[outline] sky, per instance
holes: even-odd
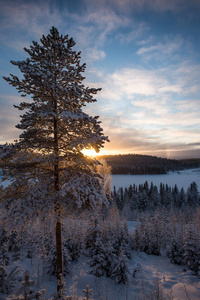
[[[24,60],[28,57],[23,47],[29,48],[33,41],[39,41],[43,34],[48,35],[52,25],[56,27],[62,35],[68,34],[76,42],[75,51],[81,51],[81,62],[87,65],[84,82],[85,86],[103,88],[96,96],[97,102],[89,105],[85,111],[93,116],[99,115],[104,133],[110,140],[99,154],[125,154],[130,153],[150,155],[169,158],[200,158],[200,0],[60,0],[31,1],[27,0],[0,0],[0,124],[0,144],[7,142],[12,142],[19,137],[20,131],[14,127],[20,122],[20,112],[12,106],[19,103],[23,100],[14,87],[10,86],[1,76],[20,75],[17,67],[11,64],[10,60]]]

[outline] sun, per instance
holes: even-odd
[[[86,156],[88,156],[93,157],[97,155],[96,151],[92,148],[93,149],[83,149],[81,152]]]

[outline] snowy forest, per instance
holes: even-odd
[[[111,166],[104,160],[98,160],[83,154],[82,150],[94,148],[98,152],[109,139],[104,134],[98,116],[92,117],[83,111],[86,105],[95,102],[94,96],[102,89],[85,87],[83,73],[87,65],[80,63],[81,53],[73,50],[75,43],[73,39],[59,34],[56,28],[52,27],[49,34],[41,37],[40,44],[34,41],[29,49],[23,48],[29,56],[25,61],[11,61],[12,65],[17,66],[22,74],[22,78],[12,75],[3,78],[16,89],[26,101],[14,106],[22,112],[20,123],[16,127],[22,132],[15,143],[0,145],[0,167],[2,171],[0,214],[0,299],[53,299],[71,300],[90,299],[128,299],[132,300],[175,299],[169,283],[176,281],[172,275],[168,280],[166,268],[162,276],[162,282],[157,273],[156,281],[152,284],[147,268],[148,256],[152,261],[156,257],[166,262],[166,266],[179,266],[181,270],[194,284],[192,295],[197,295],[199,291],[200,261],[200,199],[197,185],[193,181],[186,191],[177,189],[176,183],[172,188],[161,183],[159,191],[154,184],[132,185],[128,188],[111,189]],[[190,287],[185,280],[182,287],[185,299],[197,300],[198,296],[190,297]]]
[[[108,196],[109,206],[100,211],[82,211],[69,216],[66,211],[63,220],[63,234],[62,238],[63,250],[63,276],[71,282],[74,277],[74,269],[81,262],[87,262],[84,271],[88,274],[86,277],[88,281],[86,285],[92,286],[94,299],[103,299],[103,292],[94,290],[96,285],[89,275],[98,278],[110,278],[116,286],[127,286],[132,280],[141,276],[141,263],[136,263],[130,267],[132,261],[137,260],[138,252],[156,256],[167,257],[168,263],[172,263],[180,266],[184,269],[190,271],[198,278],[200,269],[200,250],[199,246],[200,234],[200,216],[199,197],[195,183],[192,183],[185,194],[176,188],[171,189],[161,185],[160,192],[152,184],[149,189],[147,185],[134,186],[124,190],[120,188],[117,192],[113,191]],[[56,274],[56,243],[54,229],[55,216],[49,213],[42,220],[40,215],[25,220],[25,211],[30,209],[25,203],[21,205],[7,201],[1,211],[1,243],[0,272],[1,292],[6,299],[17,299],[8,296],[21,291],[20,286],[24,284],[23,279],[25,268],[30,269],[36,286],[29,286],[30,279],[27,286],[31,296],[36,295],[40,299],[53,299],[58,296],[54,295],[48,298],[46,292],[49,282],[55,282]],[[151,292],[144,291],[127,299],[174,299],[173,297],[165,298],[162,290],[157,291],[158,285]],[[70,291],[63,288],[61,299],[77,299],[79,298],[66,298]],[[129,220],[137,221],[133,231],[128,229]],[[108,193],[108,182],[105,188]],[[104,178],[109,178],[109,173]],[[184,198],[184,203],[179,200]]]

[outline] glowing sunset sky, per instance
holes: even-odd
[[[61,34],[66,34],[73,37],[76,43],[75,49],[82,52],[82,62],[87,64],[85,85],[91,87],[101,87],[102,91],[97,94],[97,103],[87,106],[87,112],[92,115],[99,115],[105,135],[109,136],[111,142],[106,144],[101,154],[132,153],[145,154],[173,158],[200,157],[200,0],[72,0],[18,1],[10,0],[0,1],[0,71],[1,75],[0,84],[0,143],[11,142],[18,137],[20,131],[14,127],[19,123],[19,112],[12,105],[23,101],[15,89],[1,78],[11,73],[19,76],[18,68],[10,64],[10,60],[22,60],[28,57],[22,47],[29,47],[33,40],[37,41],[41,38],[42,34],[47,35],[52,26],[56,26]]]

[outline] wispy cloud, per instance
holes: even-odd
[[[88,48],[87,52],[88,50],[87,60],[90,61],[95,62],[93,61],[104,59],[106,57],[106,53],[103,50],[99,49],[98,50],[95,46],[95,48]]]
[[[99,83],[103,85],[102,97],[107,98],[111,98],[117,100],[122,100],[123,98],[130,99],[134,99],[137,95],[148,96],[158,96],[167,93],[178,93],[182,91],[183,87],[177,78],[172,85],[170,75],[169,77],[170,70],[162,69],[153,70],[130,68],[125,68],[118,70],[111,74],[107,74],[105,82]]]
[[[117,147],[125,152],[129,149],[132,151],[143,151],[149,149],[153,150],[157,148],[161,150],[169,149],[187,149],[191,147],[185,145],[194,143],[199,140],[200,133],[199,118],[199,110],[195,108],[200,106],[200,98],[183,100],[193,83],[193,79],[197,77],[196,70],[196,66],[183,63],[184,64],[178,65],[176,70],[166,69],[160,69],[150,70],[130,68],[120,69],[110,74],[105,74],[99,78],[100,82],[96,85],[104,89],[100,92],[98,96],[100,103],[97,109],[101,116],[105,132],[109,132],[112,145],[105,146],[109,150],[113,147]],[[188,72],[193,74],[189,79]]]
[[[41,2],[39,6],[38,3],[34,1],[30,1],[26,2],[21,0],[17,1],[7,0],[9,1],[1,1],[0,22],[0,38],[2,43],[7,46],[17,50],[21,51],[23,47],[27,45],[28,41],[29,40],[41,38],[42,34],[49,31],[52,25],[59,26],[61,23],[61,15],[57,7],[52,7],[54,1],[48,0],[50,1]],[[23,31],[23,37],[21,34]]]
[[[167,41],[164,43],[158,42],[160,43],[153,44],[153,45],[140,48],[137,52],[138,55],[150,54],[153,56],[157,55],[158,53],[162,53],[162,55],[167,55],[171,54],[180,50],[180,49],[183,45],[183,39],[179,37],[173,37],[173,41]],[[169,40],[169,37],[168,38]]]
[[[176,63],[176,65],[182,61],[184,56],[183,51],[187,52],[190,51],[190,47],[189,43],[185,41],[179,36],[166,36],[161,40],[163,41],[157,41],[157,38],[155,37],[148,41],[141,47],[137,50],[136,54],[140,56],[143,61],[148,62],[156,62],[163,65],[163,66]]]
[[[108,44],[111,46],[113,42],[119,42],[124,43],[124,42],[128,43],[139,37],[143,31],[145,27],[144,23],[136,22],[129,16],[118,14],[112,9],[103,7],[95,11],[91,9],[86,10],[83,14],[73,14],[73,18],[76,22],[76,26],[70,29],[79,47],[83,49],[83,54],[88,60],[88,54],[90,54],[91,47],[93,50],[90,56],[90,60],[95,52],[97,51],[101,58],[105,57],[106,53],[104,49]],[[129,29],[134,27],[134,31]],[[105,53],[105,55],[101,54]],[[94,57],[95,60],[95,54]]]
[[[94,1],[90,0],[85,0],[86,4],[90,4],[93,2],[98,2],[94,4],[96,5],[94,6],[99,7],[105,5],[116,6],[117,8],[126,12],[133,8],[140,11],[145,8],[159,12],[167,11],[178,12],[188,7],[189,4],[194,6],[192,7],[199,7],[200,4],[198,0],[189,0],[191,1],[185,0],[171,0],[167,1],[153,0],[105,0],[98,0]]]
[[[9,95],[2,95],[1,93],[0,98],[1,109],[0,124],[0,143],[11,142],[13,142],[13,140],[18,138],[18,137],[21,132],[17,129],[15,127],[19,122],[20,117],[20,113],[17,109],[13,107],[13,104],[18,104],[20,100],[20,97]]]

